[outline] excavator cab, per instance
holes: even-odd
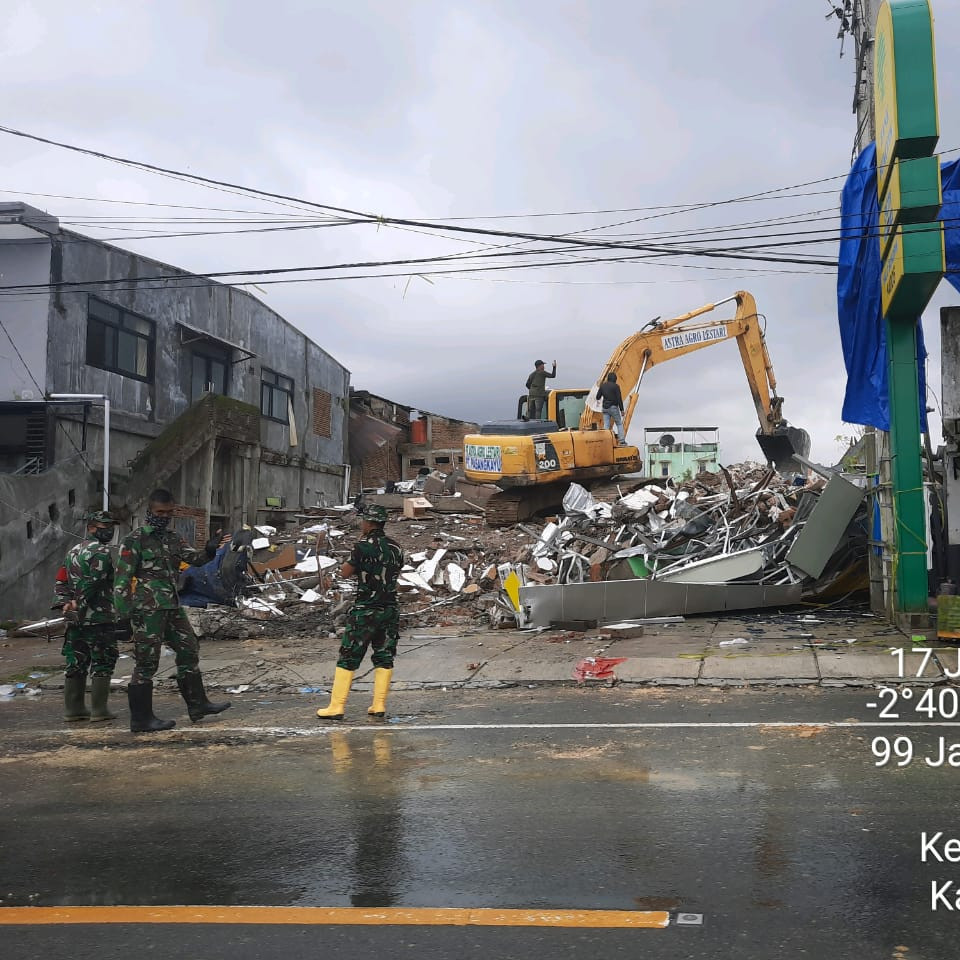
[[[562,430],[573,430],[578,429],[586,403],[589,391],[582,389],[561,389],[548,391],[546,406],[544,412],[544,419],[552,421]],[[517,420],[527,420],[528,398],[525,393],[518,399],[517,414]]]

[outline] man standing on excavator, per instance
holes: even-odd
[[[527,377],[526,388],[528,392],[527,420],[539,420],[544,419],[546,402],[546,395],[545,379],[556,377],[556,363],[554,359],[552,372],[547,373],[545,369],[545,362],[539,359],[535,363],[535,370]]]
[[[621,390],[617,382],[616,373],[610,372],[603,383],[598,387],[597,394],[602,403],[602,409],[604,429],[610,429],[611,421],[616,424],[618,441],[621,446],[626,443],[624,427],[622,419],[624,408]]]

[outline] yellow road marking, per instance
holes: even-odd
[[[278,907],[263,906],[68,906],[64,907],[0,907],[0,925],[103,924],[224,924],[375,925],[553,927],[604,928],[663,928],[669,926],[669,911],[654,911],[428,908]]]

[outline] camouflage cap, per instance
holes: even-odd
[[[361,513],[362,518],[375,523],[386,523],[388,518],[386,509],[382,505],[371,504],[364,507]]]
[[[114,524],[117,522],[108,511],[92,511],[87,514],[87,521],[88,525],[93,524]]]

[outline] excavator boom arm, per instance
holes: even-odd
[[[618,346],[608,361],[598,384],[603,382],[609,373],[615,373],[625,397],[624,425],[628,428],[639,396],[638,389],[643,377],[651,367],[727,340],[736,339],[763,435],[772,433],[782,424],[781,399],[776,392],[776,381],[753,296],[745,291],[738,291],[733,297],[711,304],[632,334]],[[595,429],[601,425],[602,417],[594,386],[581,419],[580,429]],[[735,316],[731,320],[694,321],[721,305],[733,301],[737,304]]]

